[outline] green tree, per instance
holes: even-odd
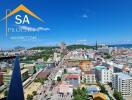
[[[116,99],[117,100],[123,100],[123,96],[122,96],[121,92],[119,92],[116,90],[115,89],[113,95]]]
[[[8,91],[6,89],[4,92],[4,96],[7,97],[8,93]]]
[[[28,94],[27,96],[27,100],[32,100],[33,99],[33,95]]]
[[[83,79],[85,80],[83,80],[86,85],[86,78]]]
[[[78,94],[76,89],[73,89],[73,96],[76,96]]]
[[[44,81],[47,79],[45,78],[37,78],[33,81],[36,82],[41,82],[39,83],[44,84]]]
[[[37,95],[37,91],[33,91],[32,93],[33,95]]]
[[[74,99],[72,100],[87,100],[88,98],[87,90],[84,88],[81,89],[79,88],[75,89],[73,89],[73,93]]]
[[[61,77],[57,77],[57,81],[60,82],[61,81]]]
[[[64,74],[68,73],[67,72],[66,68],[65,70],[64,68]]]
[[[75,95],[74,100],[82,100],[81,96],[79,95]]]

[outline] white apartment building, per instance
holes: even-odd
[[[122,73],[114,73],[112,77],[112,86],[115,90],[116,89],[121,92],[123,96],[132,96],[132,76],[131,78],[128,74]]]
[[[95,73],[91,71],[85,71],[87,72],[82,72],[81,79],[83,83],[90,84],[95,84],[96,82]]]
[[[95,71],[95,73],[97,80],[103,84],[105,84],[109,82],[113,82],[112,81],[113,67],[111,66],[107,67],[103,66],[96,66]]]
[[[113,49],[112,47],[104,46],[102,48],[98,48],[98,52],[106,53],[111,54]]]

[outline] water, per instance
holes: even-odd
[[[113,47],[122,48],[132,48],[132,44],[120,44],[118,45],[109,45],[109,47]]]

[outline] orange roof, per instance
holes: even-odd
[[[107,100],[107,96],[105,94],[101,93],[97,93],[92,95],[94,100]]]
[[[80,61],[80,66],[81,68],[86,66],[87,65],[93,64],[90,62],[92,61],[82,61],[81,63]]]

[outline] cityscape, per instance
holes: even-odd
[[[12,75],[14,65],[14,72],[15,70],[14,61],[16,56],[19,55],[20,65],[21,76],[25,100],[131,100],[132,94],[132,68],[131,70],[132,64],[132,48],[123,48],[111,47],[104,44],[98,44],[97,41],[95,46],[81,45],[67,45],[61,41],[60,46],[54,47],[36,47],[28,49],[21,47],[17,47],[9,51],[5,51],[1,50],[0,53],[1,60],[0,67],[1,65],[0,74],[0,91],[1,89],[0,98],[4,98],[8,96],[10,83]],[[15,90],[18,91],[20,90]]]
[[[42,1],[34,0],[13,0],[9,2],[9,0],[1,0],[0,13],[0,100],[132,100],[132,30],[132,0],[40,0]]]

